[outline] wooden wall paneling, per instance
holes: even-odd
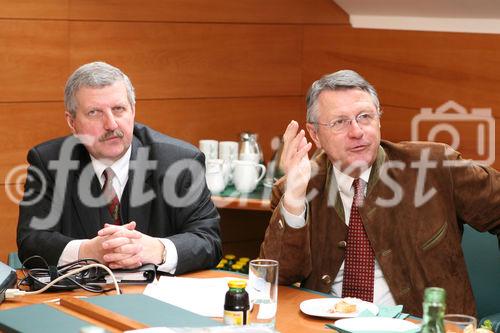
[[[0,18],[7,18],[50,19],[67,19],[69,12],[69,0],[45,0],[41,1],[37,0],[18,0],[14,1],[4,0],[0,0]]]
[[[449,121],[448,124],[456,128],[459,134],[460,142],[458,148],[464,158],[479,160],[485,160],[488,156],[488,149],[490,146],[490,139],[488,130],[489,126],[483,121]],[[395,142],[411,140],[411,125],[412,119],[420,113],[420,109],[411,109],[385,106],[381,122],[381,126],[382,138]],[[500,129],[498,125],[500,121],[500,116],[493,119],[496,124],[494,133],[495,149],[495,162],[491,165],[497,169],[500,169]],[[428,140],[428,134],[432,127],[443,122],[435,122],[431,120],[420,123],[419,128],[419,140]],[[485,124],[485,135],[486,137],[484,142],[485,154],[481,155],[478,154],[478,147],[477,130],[479,124]],[[452,144],[452,137],[447,131],[441,131],[433,141]]]
[[[324,74],[347,68],[356,70],[375,86],[379,92],[383,104],[395,106],[417,108],[441,105],[449,100],[453,100],[467,107],[491,107],[496,116],[500,116],[500,95],[497,88],[500,83],[500,35],[490,34],[478,34],[356,29],[338,26],[304,26],[304,34],[303,91],[306,91],[312,82]]]
[[[239,141],[239,133],[246,131],[254,132],[259,134],[259,140],[264,152],[264,157],[267,162],[272,156],[271,140],[282,135],[287,125],[292,118],[301,121],[306,116],[303,107],[303,99],[299,97],[270,97],[268,98],[238,98],[216,99],[156,100],[138,101],[136,111],[136,120],[149,125],[161,132],[187,141],[197,146],[200,139],[207,139]]]
[[[298,26],[193,24],[101,22],[71,22],[70,62],[73,69],[84,63],[99,59],[109,62],[123,69],[135,84],[138,96],[146,99],[168,98],[266,96],[298,95],[300,91],[301,53],[302,29]]]
[[[267,98],[234,98],[222,99],[138,100],[137,105],[136,120],[149,125],[163,133],[179,138],[198,146],[198,140],[209,138],[220,140],[239,140],[239,133],[243,131],[249,131],[258,133],[266,160],[272,157],[271,140],[276,136],[280,136],[291,119],[301,121],[304,117],[303,102],[301,97],[271,97]],[[3,149],[0,154],[0,180],[4,180],[7,173],[15,166],[26,163],[26,156],[29,149],[39,143],[58,137],[70,134],[64,116],[63,101],[46,103],[0,103],[0,122],[2,126],[4,135],[0,138],[0,145]]]
[[[28,150],[37,144],[51,139],[69,134],[70,132],[65,120],[63,102],[35,103],[0,103],[0,122],[2,129],[2,136],[0,136],[0,147],[2,147],[0,154],[0,182],[3,183],[8,172],[16,166],[27,163],[26,158]]]
[[[18,213],[18,208],[17,203],[11,201],[7,195],[7,191],[15,192],[15,186],[9,185],[5,185],[2,183],[2,188],[0,191],[0,210],[2,213],[2,221],[0,224],[0,261],[7,262],[8,253],[17,251],[16,236]]]
[[[67,22],[60,21],[0,20],[0,102],[25,101],[41,101],[60,100],[62,96],[62,90],[66,79],[68,64],[67,58],[68,40]]]
[[[331,0],[242,0],[238,1],[216,0],[209,1],[201,0],[152,0],[142,1],[126,0],[118,2],[109,1],[105,2],[94,0],[90,1],[72,0],[70,4],[70,15],[71,19],[86,20],[165,21],[174,22],[211,22],[232,23],[236,22],[243,23],[311,23],[348,24],[348,15]]]

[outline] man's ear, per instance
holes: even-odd
[[[314,142],[317,148],[320,149],[322,148],[318,136],[317,129],[316,129],[314,124],[307,123],[306,126],[308,132],[311,138]]]
[[[73,134],[76,134],[76,131],[74,125],[74,118],[70,113],[66,111],[65,114],[65,116],[67,123]]]

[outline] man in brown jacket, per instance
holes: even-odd
[[[368,301],[383,305],[403,304],[405,311],[422,316],[422,300],[424,289],[430,286],[444,287],[447,292],[447,312],[475,315],[476,309],[461,247],[461,238],[464,222],[479,231],[488,231],[500,237],[500,173],[494,169],[463,160],[458,152],[443,144],[424,142],[391,143],[380,139],[380,106],[376,90],[356,72],[344,70],[323,77],[312,85],[307,97],[307,129],[319,152],[310,162],[308,154],[312,144],[307,142],[304,130],[300,130],[297,121],[290,122],[284,134],[284,146],[281,162],[286,175],[273,187],[272,206],[274,211],[261,248],[261,257],[280,261],[280,284],[289,284],[300,282],[303,287],[333,294],[339,297],[352,296],[347,286],[368,292]],[[361,251],[357,245],[360,241],[349,233],[349,227],[356,216],[360,217],[361,232],[365,238],[367,260],[353,270],[354,257]],[[352,185],[354,181],[363,185],[357,190],[365,196],[359,202]],[[368,274],[366,280],[355,279]]]

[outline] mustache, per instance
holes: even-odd
[[[122,138],[124,137],[124,133],[122,130],[118,129],[115,129],[117,130],[107,132],[98,138],[98,141],[101,142],[108,140],[110,138],[115,137]]]

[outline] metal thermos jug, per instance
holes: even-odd
[[[258,135],[255,133],[245,132],[240,133],[239,158],[241,160],[251,160],[257,163],[263,163],[263,153],[261,148],[258,142]]]

